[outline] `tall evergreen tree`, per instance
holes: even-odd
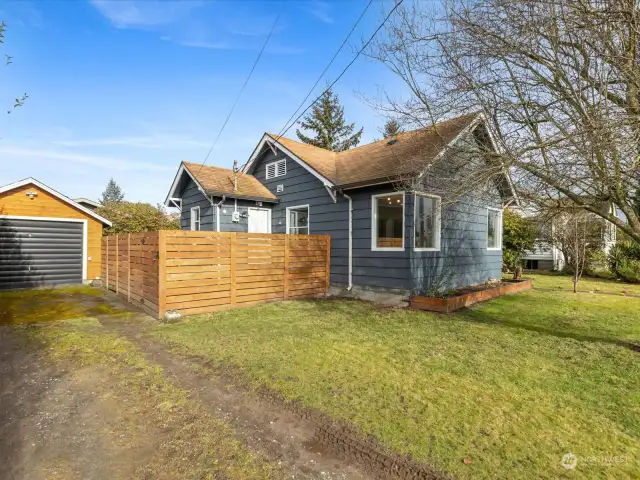
[[[347,150],[359,144],[363,130],[362,128],[354,133],[355,127],[355,123],[347,124],[344,117],[344,108],[339,104],[338,96],[330,89],[323,94],[313,106],[312,112],[306,115],[303,120],[299,122],[300,126],[304,129],[315,133],[315,137],[309,137],[304,134],[298,129],[295,130],[298,137],[302,142],[337,152]]]
[[[106,189],[102,193],[101,204],[105,205],[110,202],[114,203],[118,203],[123,201],[124,197],[124,193],[120,187],[112,177],[108,183]]]
[[[381,132],[384,138],[388,138],[393,137],[403,132],[403,130],[398,122],[393,119],[389,119],[385,124]]]

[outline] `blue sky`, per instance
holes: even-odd
[[[32,176],[71,197],[98,198],[111,176],[123,187],[127,200],[163,202],[180,160],[203,161],[280,9],[283,13],[268,47],[208,163],[228,167],[237,159],[242,165],[265,131],[279,131],[311,87],[367,3],[363,1],[216,1],[170,2],[117,0],[113,2],[99,1],[0,2],[0,19],[7,22],[5,44],[0,47],[1,52],[14,57],[11,66],[0,65],[0,113],[6,109],[14,97],[25,92],[30,96],[25,106],[9,114],[0,114],[0,185]],[[363,143],[377,138],[384,119],[360,98],[377,96],[381,85],[388,91],[402,93],[402,85],[385,67],[361,57],[336,86],[347,120],[364,127]],[[393,3],[376,1],[325,78],[332,81],[354,55],[355,47],[375,29]],[[316,90],[317,95],[325,85],[324,79]],[[286,135],[295,138],[295,128]]]

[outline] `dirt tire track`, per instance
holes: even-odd
[[[198,372],[204,368],[211,370],[210,361],[197,357],[185,357],[170,353],[145,332],[145,324],[149,326],[150,317],[142,316],[125,323],[107,318],[101,319],[101,323],[137,344],[149,360],[162,366],[178,385],[198,397],[205,405],[214,406],[217,413],[234,428],[249,446],[287,464],[290,470],[307,476],[331,479],[355,479],[370,478],[404,480],[444,480],[452,477],[418,463],[403,455],[388,452],[373,437],[365,437],[350,425],[335,421],[326,415],[295,402],[287,401],[277,392],[264,388],[256,393],[252,392],[244,375],[236,368],[229,366],[215,369],[215,377]]]

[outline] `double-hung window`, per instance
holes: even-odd
[[[288,207],[287,210],[287,233],[292,234],[300,234],[309,235],[309,205],[302,205],[304,206]]]
[[[266,180],[286,175],[286,159],[285,158],[266,164]]]
[[[372,197],[372,250],[404,250],[404,192],[393,192],[393,193],[374,195]]]
[[[489,207],[487,210],[487,250],[502,250],[502,210]]]
[[[415,195],[414,216],[414,249],[418,251],[440,251],[441,227],[441,200],[439,196],[418,193]]]
[[[190,213],[191,230],[194,231],[199,231],[201,222],[200,221],[200,207],[192,207]]]

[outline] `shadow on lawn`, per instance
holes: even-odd
[[[640,343],[604,336],[582,333],[565,329],[559,326],[554,328],[552,325],[534,324],[523,319],[506,318],[505,311],[495,312],[491,312],[483,309],[481,305],[475,308],[462,310],[455,316],[459,319],[471,322],[498,325],[514,328],[518,328],[559,338],[570,338],[578,341],[599,343],[616,345],[630,349],[636,352],[640,352]],[[556,302],[549,299],[545,299],[545,304],[547,308],[552,309],[556,304],[559,308],[563,302]],[[503,297],[502,301],[508,303],[516,303],[518,298],[514,297]],[[514,309],[509,313],[517,315],[517,311]],[[554,319],[547,316],[547,318]]]

